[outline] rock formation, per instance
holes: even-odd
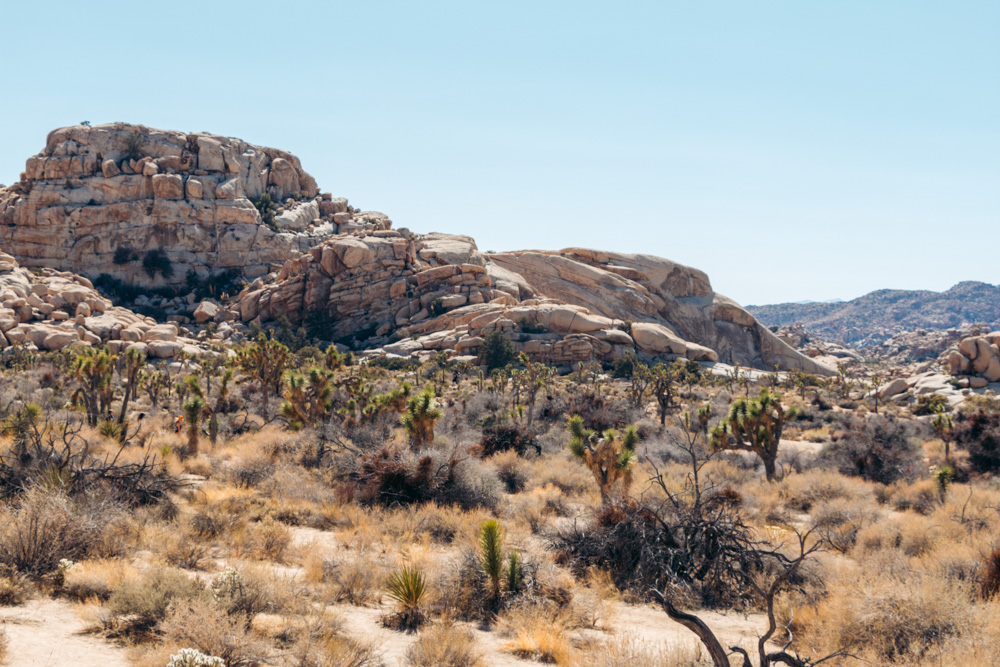
[[[83,125],[58,129],[49,134],[44,151],[28,159],[19,183],[0,191],[0,246],[24,266],[57,268],[95,278],[103,272],[131,284],[145,286],[184,285],[189,270],[201,277],[230,269],[248,280],[266,274],[339,230],[386,227],[386,216],[376,213],[357,214],[344,200],[320,195],[314,179],[303,170],[297,157],[280,150],[252,145],[241,140],[201,133],[189,134],[120,123],[90,127]],[[254,203],[266,192],[275,208],[265,210],[267,225]]]
[[[21,267],[12,256],[0,252],[0,350],[17,343],[29,350],[55,351],[68,346],[86,346],[108,344],[113,353],[135,345],[153,359],[171,359],[183,351],[193,355],[205,352],[197,340],[182,335],[186,333],[173,323],[159,324],[154,320],[113,305],[96,291],[85,277],[44,268],[36,275]]]
[[[530,356],[559,366],[592,359],[609,360],[633,350],[649,358],[682,358],[829,374],[831,369],[789,348],[736,303],[714,292],[705,273],[660,258],[572,248],[557,252],[532,251],[480,254],[472,238],[391,230],[391,221],[382,213],[360,212],[320,190],[293,154],[205,133],[187,134],[119,123],[99,126],[76,126],[52,131],[41,154],[30,158],[18,184],[0,190],[0,245],[7,253],[4,341],[30,339],[37,348],[54,349],[78,340],[87,343],[143,344],[152,357],[170,358],[194,344],[178,323],[218,324],[211,336],[225,338],[239,331],[226,320],[265,323],[283,320],[304,324],[321,338],[351,343],[353,347],[424,358],[444,350],[452,356],[472,358],[485,336],[499,328]],[[92,289],[91,281],[74,273],[94,278],[106,274],[129,285],[176,288],[170,294],[140,295],[133,303],[136,308],[157,307],[174,322],[163,326],[123,308],[114,309]],[[197,277],[228,275],[252,280],[235,302],[202,301],[184,291],[190,273]],[[43,268],[39,280],[16,265]],[[71,313],[59,308],[69,301]]]
[[[610,253],[575,248],[556,252],[531,251],[489,254],[479,253],[472,238],[438,234],[414,235],[405,230],[384,230],[375,232],[338,235],[313,248],[310,253],[285,264],[273,280],[257,279],[240,294],[233,314],[245,322],[265,323],[282,317],[323,328],[331,338],[400,355],[424,358],[443,350],[460,357],[475,354],[484,336],[496,329],[506,332],[520,350],[535,358],[559,365],[594,359],[608,360],[634,350],[648,357],[722,361],[764,368],[796,368],[827,375],[832,370],[792,350],[735,303],[713,291],[705,273],[653,256]]]
[[[968,336],[962,339],[958,345],[945,352],[941,357],[950,375],[958,376],[974,389],[984,387],[989,383],[1000,382],[1000,330],[983,335]]]

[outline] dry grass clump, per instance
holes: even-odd
[[[286,553],[292,537],[289,528],[272,518],[266,518],[261,521],[248,523],[241,529],[236,530],[232,536],[232,546],[235,553],[245,557],[262,560],[268,560],[281,563],[285,561]]]
[[[514,519],[524,523],[532,533],[536,534],[542,531],[552,517],[566,516],[568,512],[563,492],[551,483],[544,486],[536,487],[529,492],[519,494],[510,500],[510,512]]]
[[[334,560],[325,560],[314,553],[309,554],[303,563],[306,581],[314,585],[322,584],[326,586],[325,597],[333,602],[343,602],[355,605],[377,604],[381,601],[384,585],[393,566],[383,554],[362,550],[351,556],[340,557]]]
[[[139,573],[133,568],[120,560],[106,559],[100,559],[76,563],[67,569],[64,574],[62,592],[72,599],[83,601],[96,599],[103,601],[108,600],[115,589],[120,587],[127,578],[137,578]]]
[[[307,616],[284,626],[277,638],[281,647],[287,647],[296,667],[384,667],[380,647],[373,643],[347,636],[341,627],[337,618],[328,613],[316,616]]]
[[[21,604],[27,600],[30,593],[25,576],[8,567],[0,567],[0,607],[7,606],[16,606]]]
[[[702,667],[712,664],[702,657],[700,645],[688,646],[661,645],[644,642],[635,633],[626,633],[604,644],[599,649],[586,655],[587,663],[593,667],[662,667],[666,665],[673,667]]]
[[[409,648],[406,653],[407,663],[413,667],[480,667],[485,664],[483,651],[478,647],[475,635],[470,629],[458,627],[451,623],[445,622],[433,626],[421,632],[418,638]]]
[[[507,610],[498,617],[496,625],[501,635],[512,638],[500,648],[519,657],[562,666],[574,664],[575,652],[566,629],[566,619],[558,613],[537,605],[524,605]]]
[[[929,552],[934,548],[939,536],[935,534],[934,524],[924,517],[917,515],[903,515],[897,518],[865,526],[859,530],[856,537],[857,547],[862,554],[872,554],[879,551],[898,552],[910,557],[920,556]]]
[[[0,628],[0,664],[5,664],[7,656],[9,641],[7,637],[5,629]]]

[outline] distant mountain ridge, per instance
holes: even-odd
[[[964,281],[943,292],[920,290],[878,290],[849,301],[835,302],[791,303],[746,306],[746,310],[766,326],[779,326],[800,323],[811,333],[832,341],[863,346],[878,344],[901,331],[916,329],[941,330],[983,322],[993,329],[1000,329],[1000,286],[974,281]]]

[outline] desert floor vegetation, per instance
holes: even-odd
[[[684,360],[647,368],[640,359],[605,369],[549,369],[520,360],[487,372],[440,356],[415,368],[291,350],[263,339],[245,343],[233,364],[202,358],[128,374],[128,360],[100,351],[86,353],[89,372],[100,373],[97,419],[80,400],[80,358],[69,352],[5,356],[0,405],[0,658],[17,665],[31,650],[19,621],[43,609],[73,616],[85,639],[112,653],[105,663],[161,667],[180,664],[339,666],[472,666],[530,664],[621,666],[742,664],[839,665],[998,664],[1000,649],[1000,489],[990,455],[997,405],[988,398],[953,413],[956,431],[947,454],[932,417],[895,405],[874,410],[862,391],[792,375],[734,378]],[[117,413],[130,382],[137,382],[123,425],[100,417]],[[161,384],[155,409],[143,388],[148,381]],[[267,354],[283,367],[254,365]]]

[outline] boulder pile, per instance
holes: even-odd
[[[970,336],[962,339],[957,346],[946,351],[941,358],[950,374],[968,382],[969,386],[973,388],[985,387],[989,383],[1000,382],[1000,330],[983,335]]]

